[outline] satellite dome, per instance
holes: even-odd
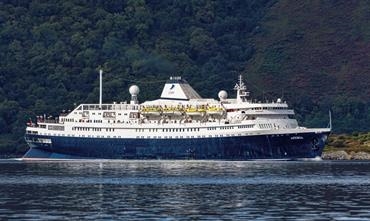
[[[132,95],[138,95],[140,91],[139,87],[136,85],[132,85],[129,89],[129,93]]]
[[[220,100],[224,100],[227,99],[228,94],[227,93],[225,90],[221,90],[220,92],[219,90],[218,96]]]

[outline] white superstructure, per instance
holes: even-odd
[[[264,103],[251,101],[246,87],[240,75],[239,81],[235,86],[236,98],[232,99],[227,98],[227,91],[219,91],[219,100],[202,98],[182,77],[171,77],[164,87],[160,99],[138,103],[139,87],[135,85],[131,86],[129,91],[132,97],[130,102],[124,102],[109,104],[101,104],[101,92],[99,104],[81,104],[69,113],[64,113],[55,120],[45,119],[45,117],[38,117],[37,125],[28,127],[26,133],[50,136],[61,136],[91,138],[130,138],[153,139],[200,138],[205,138],[235,136],[245,136],[267,134],[275,135],[308,132],[321,132],[330,131],[330,128],[310,129],[299,127],[297,121],[294,117],[294,111],[288,107],[287,103],[278,98],[275,102]]]

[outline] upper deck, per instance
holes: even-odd
[[[102,105],[96,104],[82,104],[78,106],[75,110],[76,111],[88,111],[115,110],[139,110],[140,106],[141,105],[135,104],[127,104],[127,102],[120,102],[122,103],[104,104],[100,104]]]

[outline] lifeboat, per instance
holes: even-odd
[[[178,106],[174,109],[173,113],[174,115],[179,116],[183,115],[184,111],[184,107],[182,106]]]
[[[165,106],[164,108],[163,106],[162,113],[165,115],[171,116],[170,115],[176,116],[180,116],[182,115],[184,111],[182,107],[180,106]]]
[[[221,107],[213,106],[209,106],[211,107],[208,107],[206,111],[207,111],[207,114],[212,115],[216,115],[220,116],[223,115],[224,111],[225,110]]]
[[[148,116],[148,115],[155,116],[160,116],[162,112],[162,109],[160,107],[156,106],[150,106],[148,107],[142,107],[140,111],[141,113],[142,114]]]
[[[185,113],[189,116],[203,116],[206,112],[206,108],[202,107],[196,107],[190,106],[192,107],[188,107],[185,109]]]

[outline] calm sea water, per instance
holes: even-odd
[[[370,162],[355,162],[351,161],[341,162],[322,161],[298,162],[254,161],[248,162],[198,161],[50,161],[28,162],[13,160],[0,160],[0,220],[161,220],[307,220],[370,220]]]

